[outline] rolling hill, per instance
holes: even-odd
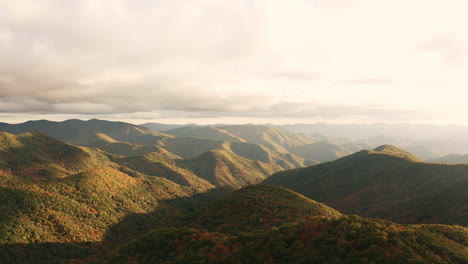
[[[153,123],[144,123],[140,125],[157,131],[163,132],[178,128],[180,128],[188,126],[198,126],[195,124],[171,124]]]
[[[283,169],[289,169],[304,166],[304,159],[290,153],[284,153],[276,152],[261,145],[252,143],[242,142],[221,141],[191,137],[178,137],[176,138],[166,138],[158,142],[158,146],[169,152],[186,159],[196,158],[206,152],[213,150],[225,150],[242,157],[249,159],[280,166]]]
[[[216,127],[203,127],[199,126],[185,127],[173,130],[174,135],[164,134],[148,128],[121,122],[113,122],[93,119],[88,121],[74,120],[69,120],[61,122],[55,122],[43,120],[26,122],[21,124],[10,124],[0,123],[0,131],[16,134],[33,131],[41,131],[54,137],[69,143],[76,144],[92,148],[97,148],[116,155],[133,156],[139,156],[154,152],[165,155],[174,159],[179,158],[190,159],[195,158],[210,150],[226,150],[242,157],[280,166],[284,170],[303,166],[307,164],[315,164],[311,161],[305,162],[303,158],[298,157],[286,151],[278,152],[258,144],[250,143],[224,129]],[[297,142],[303,135],[287,134]],[[268,127],[261,128],[269,131]]]
[[[433,163],[437,163],[456,164],[464,164],[468,163],[468,154],[464,155],[455,154],[452,154],[438,158],[430,159],[427,160],[427,162]]]
[[[188,225],[180,227],[160,228],[131,240],[107,253],[97,263],[390,263],[463,263],[468,260],[467,249],[467,228],[456,226],[432,225],[403,225],[384,220],[342,215],[329,207],[306,198],[292,191],[267,185],[257,185],[241,189],[187,217]]]
[[[433,151],[427,147],[426,146],[418,145],[414,145],[412,146],[404,147],[404,151],[405,150],[424,160],[439,158],[441,155],[435,151]]]
[[[20,134],[26,132],[41,131],[53,137],[66,142],[74,144],[87,144],[104,138],[132,143],[146,145],[152,145],[158,140],[165,137],[174,137],[166,134],[144,127],[122,122],[115,122],[93,119],[85,121],[73,119],[60,122],[56,122],[44,120],[30,121],[19,124],[14,124],[0,123],[0,131],[7,132],[13,134]]]
[[[293,164],[295,156],[287,153],[279,153],[260,145],[245,142],[219,141],[207,140],[206,145],[218,147],[191,158],[183,158],[184,149],[172,148],[170,152],[162,145],[154,145],[158,151],[138,156],[123,156],[111,154],[102,150],[68,144],[40,132],[31,132],[15,135],[2,132],[0,138],[0,261],[8,263],[127,263],[131,262],[226,263],[302,263],[333,261],[337,263],[412,263],[462,263],[466,261],[467,231],[463,226],[423,225],[413,226],[397,224],[388,221],[343,215],[330,207],[278,186],[260,184],[240,189],[211,204],[204,205],[231,191],[214,187],[238,188],[264,181],[271,174],[281,169],[280,160]],[[425,222],[454,222],[463,224],[465,205],[457,202],[466,198],[462,191],[466,186],[465,165],[424,164],[412,155],[392,146],[384,146],[372,151],[362,151],[333,162],[276,174],[290,175],[315,168],[322,172],[330,169],[325,177],[313,179],[314,185],[329,186],[325,194],[336,193],[336,200],[350,198],[348,205],[377,205],[364,213],[398,212],[403,219]],[[123,143],[103,134],[98,134],[99,140],[111,144]],[[379,203],[379,197],[394,199],[398,204],[392,207],[386,202]],[[310,179],[290,178],[287,182],[310,184]],[[161,141],[169,145],[178,138],[164,137]],[[249,159],[235,153],[246,156],[253,155],[270,162]],[[354,196],[344,192],[358,190],[368,188]],[[336,178],[332,173],[345,172],[347,177]],[[184,141],[206,141],[198,138],[179,138]],[[421,171],[417,167],[421,165],[436,166]],[[407,169],[413,173],[409,176],[403,173]],[[409,194],[401,198],[401,192]],[[357,204],[355,197],[362,198]],[[340,182],[346,186],[337,187]],[[107,254],[101,258],[101,251]],[[415,199],[421,196],[426,200]]]
[[[179,164],[193,172],[200,177],[206,180],[216,186],[224,186],[226,185],[238,188],[253,184],[259,183],[275,172],[282,170],[280,166],[247,159],[225,150],[211,150],[195,158],[179,161]]]
[[[234,232],[259,229],[268,227],[279,226],[285,223],[293,222],[301,220],[305,217],[319,216],[334,217],[340,217],[341,213],[320,203],[316,202],[288,189],[272,185],[259,184],[245,187],[236,191],[198,211],[186,221],[190,227],[214,230],[222,232]]]
[[[129,142],[118,141],[111,139],[102,139],[89,143],[80,145],[85,146],[91,148],[97,148],[113,154],[127,156],[139,156],[154,152],[162,154],[174,158],[180,158],[180,157],[166,150],[159,146],[155,145],[143,145],[128,143]]]
[[[209,126],[188,126],[186,127],[176,128],[165,132],[165,133],[173,135],[177,137],[194,137],[206,139],[226,141],[242,142],[246,142],[245,140],[237,136],[232,134],[225,130],[220,128]]]
[[[311,167],[286,171],[277,173],[266,179],[264,183],[275,184],[291,189],[319,202],[324,203],[345,213],[384,218],[403,223],[438,223],[468,225],[468,206],[467,202],[468,176],[468,165],[448,165],[425,163],[410,153],[392,146],[381,146],[373,151],[365,150],[340,159],[335,161],[316,165]]]
[[[131,169],[115,162],[118,158],[100,150],[74,146],[55,139],[41,132],[36,132],[14,135],[2,132],[0,136],[0,225],[0,244],[9,243],[23,243],[85,241],[101,241],[109,226],[116,223],[123,217],[131,213],[147,213],[157,208],[162,200],[186,196],[205,191],[214,186],[208,185],[193,187],[185,187],[161,177],[152,177],[142,173],[141,168]]]
[[[335,160],[342,157],[349,155],[353,153],[344,147],[340,145],[325,141],[321,141],[319,142],[302,145],[291,149],[291,152],[300,157],[311,160],[315,160],[321,162],[325,162]]]
[[[224,126],[218,128],[228,132],[248,142],[262,145],[267,147],[275,151],[280,152],[288,152],[288,149],[298,146],[306,144],[315,142],[315,138],[311,135],[298,133],[293,133],[288,131],[273,127],[260,125],[236,125],[234,126]]]

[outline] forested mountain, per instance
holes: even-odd
[[[42,121],[30,121],[19,125],[0,123],[0,131],[16,134],[34,131],[41,131],[66,142],[100,149],[113,154],[129,156],[138,156],[153,152],[157,152],[172,158],[180,158],[191,159],[211,150],[226,150],[242,157],[276,165],[283,169],[289,169],[314,164],[312,161],[306,161],[302,158],[286,151],[275,151],[263,145],[249,142],[221,128],[209,127],[196,127],[180,128],[180,133],[173,133],[179,136],[165,134],[143,127],[121,122],[113,122],[93,119],[88,121],[74,120],[69,120],[61,122]],[[295,143],[304,136],[299,136],[290,133],[286,135],[291,137]],[[207,135],[202,137],[199,135]]]
[[[65,142],[76,144],[87,144],[104,138],[113,140],[146,145],[154,144],[159,139],[163,137],[173,137],[173,136],[143,127],[122,122],[115,122],[93,119],[85,121],[73,119],[60,122],[56,122],[44,120],[30,121],[19,124],[12,124],[0,123],[0,131],[7,132],[13,134],[20,134],[26,132],[40,131]]]
[[[248,186],[262,181],[283,167],[275,163],[249,159],[236,154],[250,155],[259,151],[270,162],[274,155],[287,159],[287,153],[278,153],[259,145],[243,142],[219,141],[223,148],[210,150],[194,158],[185,159],[168,151],[161,146],[154,146],[158,151],[138,156],[123,156],[111,154],[101,150],[68,144],[40,132],[34,132],[15,135],[2,132],[0,137],[0,254],[2,263],[109,263],[150,262],[261,263],[313,262],[358,263],[374,262],[385,263],[462,263],[467,259],[466,248],[467,231],[464,227],[435,225],[407,226],[383,220],[366,219],[356,216],[346,216],[323,204],[281,187],[269,185]],[[384,146],[373,151],[363,151],[336,161],[274,175],[274,181],[288,179],[287,183],[319,185],[322,197],[335,193],[335,199],[327,200],[327,204],[340,205],[339,201],[350,200],[344,206],[366,214],[392,218],[398,212],[397,219],[420,223],[433,222],[466,224],[466,206],[458,201],[466,198],[462,191],[466,186],[465,166],[453,165],[424,164],[411,154],[390,146]],[[289,176],[317,168],[322,172],[331,169],[324,177],[302,179]],[[122,142],[101,136],[102,141],[118,144]],[[405,169],[411,169],[411,180],[405,180]],[[381,174],[380,170],[389,171],[380,179],[371,173]],[[349,180],[335,176],[345,171]],[[231,189],[249,186],[225,196]],[[208,205],[214,198],[223,196],[220,200]],[[394,199],[395,205],[384,201],[389,198]],[[423,165],[437,167],[420,170]],[[166,143],[176,138],[165,137]],[[372,205],[366,211],[364,205]],[[116,245],[129,241],[120,247]],[[339,187],[341,181],[345,186]]]
[[[61,122],[54,122],[45,120],[31,121],[20,124],[12,124],[0,123],[0,130],[14,134],[19,134],[24,132],[41,131],[65,142],[96,148],[118,155],[137,156],[155,152],[175,157],[188,158],[194,158],[210,150],[227,150],[246,158],[279,165],[284,169],[288,169],[316,164],[320,162],[332,161],[363,149],[373,148],[377,143],[386,142],[395,142],[415,151],[425,159],[439,156],[422,146],[411,146],[405,140],[385,137],[377,137],[356,142],[341,138],[328,139],[323,136],[316,134],[295,133],[271,126],[258,125],[180,126],[163,133],[148,128],[127,123],[93,119],[88,121],[76,120],[69,120]]]
[[[188,218],[187,223],[190,227],[214,230],[222,232],[235,232],[259,229],[267,227],[279,226],[285,223],[298,221],[308,217],[317,216],[336,217],[343,216],[339,212],[323,204],[316,202],[293,191],[280,187],[272,185],[259,184],[245,187],[235,191],[226,197],[219,200],[196,212]]]
[[[265,183],[275,184],[291,189],[319,202],[324,203],[345,213],[384,218],[403,223],[439,223],[468,225],[468,195],[466,191],[468,187],[468,165],[446,165],[421,162],[420,159],[407,152],[392,146],[382,146],[373,151],[365,150],[332,162],[325,163],[306,168],[291,170],[277,173],[266,179]]]
[[[216,186],[224,186],[226,185],[238,188],[252,184],[259,183],[275,172],[282,170],[280,166],[269,163],[265,163],[244,158],[225,150],[211,150],[195,158],[179,161],[183,166],[189,169],[204,179]]]
[[[463,155],[455,154],[452,154],[438,158],[430,159],[427,160],[427,162],[436,163],[458,164],[468,163],[468,154]]]
[[[39,132],[33,132],[16,136],[6,133],[0,133],[0,215],[0,243],[15,243],[87,241],[100,241],[110,225],[117,223],[123,217],[131,213],[146,213],[155,209],[162,200],[185,196],[204,191],[215,186],[210,185],[193,187],[185,187],[160,177],[150,177],[138,170],[133,170],[114,162],[116,158],[102,151],[69,145]]]
[[[340,145],[329,142],[323,141],[302,145],[291,149],[291,152],[297,155],[306,159],[312,160],[316,160],[320,162],[325,162],[335,160],[342,157],[349,155],[353,153],[344,147]]]
[[[165,132],[178,138],[162,140],[168,142],[174,142],[181,141],[181,138],[193,137],[207,140],[207,139],[219,141],[220,140],[241,143],[252,143],[266,147],[270,153],[274,152],[281,155],[282,152],[294,158],[292,167],[300,167],[304,165],[313,165],[322,162],[330,161],[351,154],[355,152],[373,146],[362,143],[354,143],[344,139],[340,143],[338,139],[332,139],[328,141],[321,141],[325,137],[315,134],[293,133],[280,129],[274,127],[258,125],[237,125],[233,126],[193,126],[181,127]],[[247,144],[231,144],[230,150],[238,149],[239,150],[236,154],[252,159],[268,162],[253,154],[258,151],[242,151],[240,146],[247,147]],[[183,146],[188,144],[171,143],[167,148],[171,151],[171,146]],[[190,149],[201,149],[206,150],[206,148],[194,147]],[[249,150],[254,150],[256,147],[250,145]],[[201,153],[193,153],[191,157]],[[172,152],[177,153],[177,149]]]
[[[243,139],[248,142],[263,145],[273,150],[280,152],[288,152],[287,150],[293,147],[306,144],[315,142],[316,139],[311,135],[307,134],[298,133],[294,133],[284,130],[273,127],[268,126],[256,125],[236,125],[234,126],[228,126],[220,127],[220,129],[226,130],[226,131]]]
[[[178,128],[180,128],[190,126],[197,126],[199,125],[191,124],[171,124],[153,123],[144,123],[140,125],[157,131],[163,132]]]
[[[247,141],[237,136],[232,134],[226,130],[220,128],[209,126],[188,126],[186,127],[176,128],[165,132],[172,135],[179,137],[195,137],[207,139],[218,140],[224,140],[238,142],[245,142]]]
[[[106,254],[98,263],[393,263],[465,263],[468,259],[466,252],[468,229],[458,226],[430,225],[403,225],[384,220],[362,218],[358,216],[345,216],[332,209],[286,189],[264,185],[256,185],[239,190],[209,206],[201,209],[187,218],[187,226],[156,229],[125,244]]]
[[[143,156],[126,157],[113,155],[100,150],[71,145],[55,139],[41,132],[35,132],[16,135],[0,132],[0,183],[2,188],[0,205],[2,229],[0,239],[2,243],[61,241],[99,241],[107,227],[129,213],[148,212],[155,209],[161,200],[171,199],[203,192],[216,186],[232,186],[237,188],[262,181],[271,174],[281,169],[281,167],[247,159],[226,151],[211,151],[194,159],[184,160],[156,153],[150,153]]]

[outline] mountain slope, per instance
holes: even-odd
[[[237,188],[252,184],[259,183],[275,172],[281,170],[280,166],[247,159],[225,150],[211,150],[193,159],[181,160],[178,162],[182,166],[190,170],[200,177],[206,180],[216,186],[221,186],[228,185]]]
[[[437,163],[456,164],[463,164],[468,163],[468,154],[464,155],[455,154],[452,154],[438,158],[430,159],[426,161],[428,162],[433,163]]]
[[[239,137],[234,135],[223,129],[215,127],[207,126],[188,126],[186,127],[176,128],[165,132],[165,133],[173,135],[177,137],[194,137],[215,140],[222,140],[238,142],[245,142],[245,140]]]
[[[154,152],[174,158],[180,158],[180,157],[166,150],[159,146],[155,145],[144,145],[134,144],[126,142],[118,141],[111,139],[102,139],[93,142],[81,145],[91,148],[97,148],[110,153],[118,155],[129,156],[139,156]]]
[[[263,145],[275,151],[280,152],[286,152],[290,148],[314,142],[315,140],[313,136],[307,134],[293,133],[288,131],[273,127],[258,125],[237,125],[231,126],[218,127],[238,137],[243,139],[248,142]]]
[[[319,142],[298,146],[291,149],[291,152],[305,159],[314,160],[321,162],[325,162],[335,160],[342,157],[346,156],[352,153],[352,152],[341,146],[330,142],[322,141]]]
[[[250,143],[226,130],[216,127],[185,127],[172,131],[180,137],[155,131],[148,128],[121,122],[113,122],[93,119],[88,121],[74,120],[69,120],[61,122],[53,122],[44,120],[28,122],[16,125],[0,123],[0,131],[5,131],[15,134],[30,131],[41,131],[66,142],[99,149],[116,155],[137,156],[144,155],[148,153],[155,152],[175,158],[194,158],[210,150],[218,149],[231,151],[236,154],[247,158],[281,166],[284,170],[304,166],[304,160],[286,151],[278,152],[256,144]],[[290,133],[291,143],[296,143],[304,137]],[[214,140],[208,138],[227,139],[225,140]],[[181,137],[181,135],[190,135],[190,137]],[[261,128],[270,130],[267,126]],[[305,164],[313,164],[311,161]]]
[[[407,152],[391,146],[382,146],[373,151],[362,151],[335,161],[302,169],[298,169],[277,173],[266,179],[265,183],[280,185],[298,192],[310,198],[331,206],[345,213],[359,214],[365,216],[385,218],[404,223],[440,223],[468,225],[468,207],[466,203],[468,199],[466,191],[468,187],[468,165],[444,165],[423,163],[417,158]]]
[[[246,187],[235,191],[226,197],[221,199],[201,210],[189,218],[188,222],[190,227],[229,232],[242,230],[243,231],[269,227],[278,226],[285,223],[298,221],[308,216],[316,216],[337,217],[342,215],[339,212],[322,204],[309,199],[297,193],[281,187],[270,185],[259,184]]]
[[[13,175],[27,177],[31,177],[35,176],[48,178],[55,177],[61,178],[80,171],[94,167],[102,163],[103,166],[107,165],[107,157],[98,151],[91,151],[64,143],[41,132],[37,132],[25,133],[17,136],[4,132],[0,132],[0,171],[8,175]]]
[[[429,149],[428,147],[419,145],[415,145],[413,146],[405,147],[404,149],[409,152],[420,158],[424,160],[434,159],[435,158],[439,158],[440,156],[441,155]]]
[[[47,242],[56,241],[100,241],[110,225],[117,223],[121,218],[131,213],[147,213],[157,208],[162,200],[186,196],[212,188],[209,183],[193,187],[185,187],[163,178],[145,175],[137,166],[133,170],[118,163],[119,158],[100,150],[74,146],[55,139],[41,132],[35,132],[16,135],[1,132],[0,140],[0,244],[7,243]]]
[[[282,153],[276,152],[261,145],[252,143],[242,142],[216,141],[218,140],[203,139],[191,137],[179,137],[175,138],[166,138],[158,142],[158,146],[169,152],[186,159],[190,159],[195,158],[211,150],[224,150],[248,159],[269,163],[280,166],[283,169],[289,169],[304,166],[304,160],[301,158],[289,153]]]
[[[115,122],[93,119],[86,121],[73,119],[60,122],[46,121],[48,120],[30,121],[19,124],[12,124],[0,123],[0,131],[16,134],[20,134],[26,132],[41,131],[53,137],[66,142],[76,144],[84,144],[93,142],[97,140],[101,140],[103,136],[119,141],[124,141],[132,143],[149,145],[153,144],[158,140],[164,137],[174,137],[151,129],[122,122]]]
[[[308,199],[290,190],[266,185],[259,185],[243,188],[187,217],[188,226],[157,229],[134,239],[110,252],[99,261],[99,263],[389,263],[465,263],[468,259],[467,249],[468,241],[468,229],[460,226],[428,225],[402,225],[379,219],[369,219],[357,216],[346,216],[324,205]]]
[[[149,128],[154,130],[163,132],[178,128],[186,127],[187,126],[195,126],[195,124],[171,124],[153,123],[143,123],[145,124],[141,124],[141,126]]]
[[[177,166],[175,160],[163,157],[156,157],[161,155],[155,152],[153,153],[149,153],[144,156],[124,157],[126,158],[113,159],[119,164],[125,166],[131,169],[145,174],[149,176],[161,177],[169,180],[182,186],[194,187],[200,190],[206,190],[215,186],[199,177],[190,171],[182,167]]]

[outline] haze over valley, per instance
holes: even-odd
[[[461,0],[372,0],[242,0],[233,2],[208,0],[178,1],[0,0],[0,264],[57,263],[324,263],[451,264],[468,263],[468,107],[466,103],[468,80],[468,3]]]

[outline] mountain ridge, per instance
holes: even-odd
[[[468,189],[468,165],[445,165],[425,163],[418,159],[414,159],[412,155],[408,157],[406,151],[393,151],[389,151],[387,147],[382,147],[385,152],[379,151],[364,150],[331,162],[324,163],[309,167],[279,172],[266,179],[264,183],[279,185],[291,189],[319,202],[329,205],[344,213],[384,218],[403,223],[435,223],[468,225],[468,207],[464,203],[468,198],[464,189]]]

